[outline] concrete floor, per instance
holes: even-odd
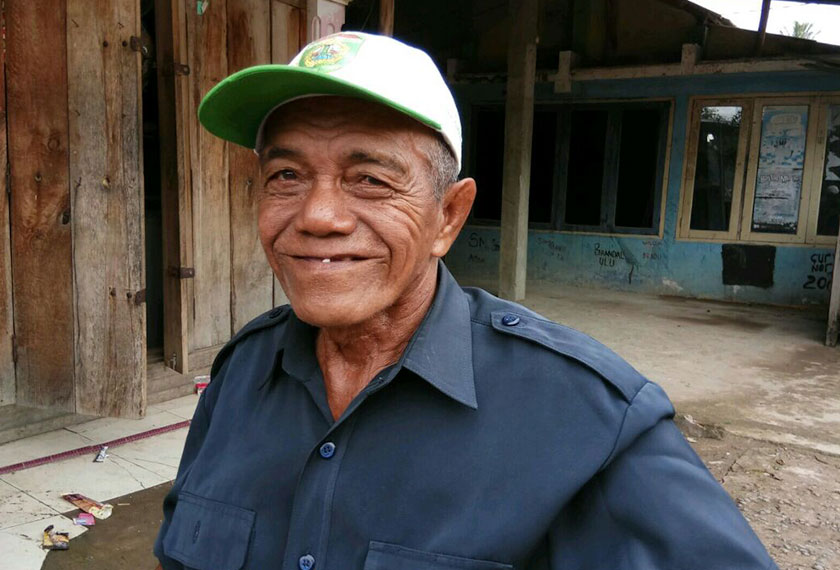
[[[827,312],[825,308],[789,308],[747,305],[637,294],[605,290],[562,287],[544,282],[530,282],[523,304],[549,318],[587,333],[616,351],[649,378],[664,387],[680,413],[692,414],[698,421],[720,425],[733,434],[784,444],[795,444],[840,456],[840,347],[831,348],[824,346]]]

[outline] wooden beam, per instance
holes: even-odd
[[[762,52],[766,38],[767,27],[772,0],[762,0],[762,4],[759,24],[758,33],[755,44],[754,53],[756,57],[760,56]]]
[[[533,122],[538,8],[538,0],[509,0],[509,16],[512,23],[509,37],[507,66],[508,70],[505,129],[505,148],[503,172],[500,261],[499,270],[499,296],[516,301],[525,297],[528,231],[528,217],[531,151]]]
[[[184,2],[177,0],[155,0],[156,47],[158,83],[158,119],[161,179],[163,294],[164,319],[163,358],[165,365],[181,373],[189,372],[188,321],[188,308],[191,303],[189,282],[180,268],[192,268],[190,179],[189,124],[186,102],[188,95],[188,76],[174,73],[187,61],[185,16],[183,12]]]
[[[828,322],[826,338],[826,345],[831,346],[837,346],[840,335],[840,235],[838,235],[834,256],[834,263],[828,315]]]
[[[574,68],[577,64],[579,59],[576,53],[572,51],[560,51],[559,55],[558,70],[557,74],[554,79],[554,93],[570,93],[572,89],[572,73]]]
[[[385,36],[394,36],[394,0],[379,0],[379,33]]]
[[[111,2],[90,4],[87,0],[67,0],[67,41],[70,156],[69,165],[72,187],[74,288],[76,335],[75,351],[76,413],[107,416],[140,417],[146,413],[146,334],[143,224],[144,206],[142,171],[141,55],[131,47],[132,38],[141,36],[139,5],[135,0],[115,0]]]
[[[42,2],[10,2],[5,5],[6,19],[8,129],[11,193],[11,213],[14,314],[17,355],[17,403],[74,411],[74,333],[70,191],[68,168],[68,144],[66,13],[64,0],[46,0]]]
[[[379,0],[379,33],[388,36],[393,36],[394,30],[394,0]]]
[[[213,0],[201,16],[194,10],[187,10],[190,93],[189,113],[191,132],[190,143],[192,174],[192,223],[193,257],[195,276],[192,280],[193,296],[192,301],[193,313],[189,321],[191,328],[189,332],[190,350],[213,346],[229,339],[231,335],[230,297],[231,293],[230,206],[228,183],[228,147],[226,142],[210,133],[199,124],[197,117],[197,109],[204,95],[228,74],[227,45],[227,12],[225,0]]]
[[[255,317],[273,307],[273,275],[262,248],[257,229],[257,207],[260,188],[259,165],[253,150],[230,144],[229,149],[230,230],[231,244],[231,333],[234,333]],[[263,0],[227,0],[228,33],[227,42],[228,71],[231,73],[250,66],[271,63],[271,6]],[[294,40],[298,40],[298,29],[296,25],[291,30]],[[299,12],[298,8],[287,6],[292,11]]]
[[[690,75],[694,74],[696,66],[699,63],[702,51],[701,45],[696,44],[683,44],[681,56],[681,74],[686,75]]]
[[[0,76],[0,406],[14,404],[16,388],[13,345],[14,333],[12,287],[11,245],[10,234],[8,181],[6,175],[8,171],[7,146],[7,121],[5,74]],[[0,69],[5,69],[5,50],[0,50]],[[5,29],[5,14],[0,10],[0,28]]]

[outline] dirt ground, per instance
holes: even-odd
[[[700,456],[736,502],[782,570],[830,570],[840,568],[840,458],[801,448],[777,445],[727,434],[719,429],[702,426],[680,417],[678,423]],[[110,501],[115,507],[114,514],[71,542],[71,550],[50,552],[43,566],[43,570],[75,570],[89,568],[108,570],[153,570],[157,564],[151,550],[161,518],[160,504],[171,484],[165,484]]]
[[[689,437],[695,450],[733,498],[782,570],[830,570],[840,568],[840,458],[802,448],[783,446],[726,434],[720,439],[715,438],[721,434],[712,434],[716,437]]]

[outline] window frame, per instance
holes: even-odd
[[[695,98],[689,106],[689,125],[684,155],[679,226],[679,236],[706,241],[736,241],[741,224],[742,201],[751,127],[744,125],[751,121],[753,104],[752,100],[743,98]],[[690,228],[693,203],[695,178],[698,158],[699,138],[701,123],[701,108],[706,107],[721,107],[723,106],[737,106],[742,108],[741,122],[736,155],[732,202],[730,206],[729,227],[728,231],[714,230],[700,230]]]
[[[746,242],[804,243],[807,232],[809,205],[813,192],[812,181],[813,163],[816,153],[814,149],[815,135],[817,123],[814,119],[815,97],[792,96],[788,97],[757,98],[753,110],[751,125],[752,141],[750,145],[740,232],[740,240]],[[805,150],[796,234],[789,234],[766,232],[757,232],[752,229],[758,168],[763,111],[766,106],[808,106],[808,123],[806,129]]]
[[[555,158],[553,171],[551,223],[529,222],[529,230],[568,234],[583,234],[597,236],[635,237],[647,239],[663,237],[665,220],[674,114],[675,108],[674,98],[664,97],[638,99],[598,99],[571,102],[565,101],[547,101],[535,102],[534,111],[554,111],[556,115]],[[627,109],[641,109],[645,108],[660,110],[659,140],[654,193],[654,208],[651,228],[620,227],[622,231],[615,231],[615,208],[617,197],[618,170],[607,171],[607,165],[618,166],[621,140],[621,129],[616,127],[616,115],[621,126],[620,113]],[[604,161],[604,179],[602,183],[601,215],[602,226],[564,224],[570,136],[570,115],[572,110],[606,110],[608,114],[607,138]],[[493,107],[500,104],[504,110],[504,102],[496,103],[482,100],[473,102],[465,114],[469,119],[467,130],[469,138],[466,174],[471,176],[475,170],[475,127],[472,122],[476,115],[475,109]],[[474,217],[472,210],[467,221],[468,225],[487,227],[499,227],[500,221]],[[609,144],[611,128],[613,133],[613,144]],[[605,211],[608,217],[604,222]]]
[[[816,137],[813,154],[815,158],[812,173],[812,183],[815,187],[810,200],[806,236],[806,242],[817,245],[836,246],[837,236],[818,235],[817,231],[819,219],[819,211],[822,188],[828,132],[828,127],[827,123],[830,106],[840,106],[840,94],[820,96],[816,105]]]
[[[677,241],[726,242],[774,245],[812,246],[817,245],[833,245],[837,236],[816,236],[822,175],[824,165],[827,128],[826,122],[829,104],[840,105],[840,93],[813,93],[749,94],[725,96],[695,96],[690,99],[684,157],[677,235]],[[806,134],[805,159],[796,234],[788,234],[752,231],[752,226],[762,122],[764,107],[776,105],[808,105],[808,124]],[[743,107],[730,216],[730,226],[728,231],[697,230],[690,227],[694,192],[700,123],[700,111],[703,107],[736,105]]]

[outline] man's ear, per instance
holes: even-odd
[[[436,257],[443,257],[448,251],[464,225],[474,201],[476,193],[476,184],[474,178],[465,178],[453,184],[448,188],[441,200],[442,206],[443,223],[432,247],[432,254]]]

